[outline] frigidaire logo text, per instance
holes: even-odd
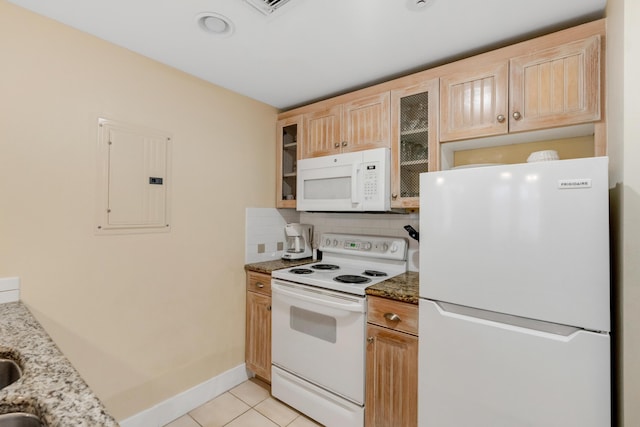
[[[558,188],[564,189],[585,188],[591,188],[591,179],[566,179],[564,180],[558,180]]]

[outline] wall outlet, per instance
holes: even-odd
[[[261,243],[257,245],[257,252],[260,253],[265,253],[265,244],[263,243]]]
[[[284,242],[277,242],[277,251],[283,251],[284,249]]]

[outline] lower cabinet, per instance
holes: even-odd
[[[417,427],[418,385],[418,305],[369,296],[368,304],[366,371],[365,422],[366,427]]]
[[[271,277],[269,274],[259,273],[248,271],[247,276],[246,309],[246,318],[245,357],[246,367],[257,376],[270,383],[271,378]]]

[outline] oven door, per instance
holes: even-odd
[[[272,284],[272,361],[273,365],[361,406],[364,404],[365,344],[366,302],[364,297],[350,295],[273,279]]]

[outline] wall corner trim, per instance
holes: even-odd
[[[16,302],[20,300],[20,277],[10,277],[8,278],[0,278],[0,303]]]

